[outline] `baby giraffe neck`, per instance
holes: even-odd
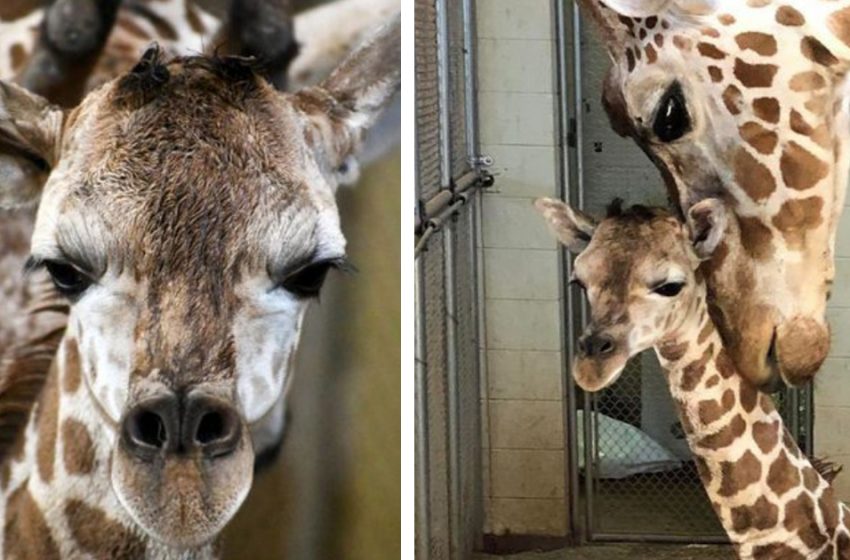
[[[80,352],[75,341],[68,337],[61,345],[23,436],[2,468],[2,498],[0,502],[0,516],[4,521],[0,558],[76,558],[86,556],[101,558],[210,559],[216,557],[216,544],[210,544],[195,550],[174,550],[149,537],[137,526],[117,499],[110,482],[110,455],[115,443],[114,428],[107,427],[105,417],[92,397],[80,372]]]
[[[715,510],[741,558],[758,560],[780,558],[785,559],[850,558],[850,513],[836,498],[832,488],[811,465],[787,430],[771,399],[760,392],[737,372],[709,315],[703,296],[678,331],[656,347],[703,483]]]

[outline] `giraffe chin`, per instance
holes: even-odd
[[[579,387],[588,392],[598,392],[614,384],[619,378],[626,366],[629,356],[621,353],[617,353],[606,358],[595,358],[577,357],[574,362],[573,369],[573,376]]]
[[[235,452],[223,457],[210,459],[196,455],[160,455],[149,461],[142,461],[130,454],[119,444],[112,455],[111,481],[113,489],[122,505],[144,534],[177,551],[191,551],[214,541],[235,514],[248,494],[252,483],[254,455],[247,430]]]
[[[786,383],[793,386],[802,385],[811,380],[819,370],[829,353],[830,341],[830,332],[828,326],[806,317],[798,317],[782,324],[776,329],[775,348],[776,360],[779,372]]]

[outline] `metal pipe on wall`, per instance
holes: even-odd
[[[450,70],[448,4],[449,0],[436,0],[438,77],[439,118],[440,128],[441,188],[450,188],[452,179],[451,144],[451,133]]]
[[[424,269],[421,258],[415,258],[415,265],[415,364],[415,491],[415,534],[416,558],[420,560],[430,560],[430,508],[428,424],[427,374],[427,337],[425,325],[426,310],[425,303],[425,288]]]
[[[462,536],[464,532],[461,521],[461,498],[462,494],[460,454],[460,418],[459,401],[460,385],[458,375],[458,351],[456,286],[455,239],[455,229],[457,222],[455,218],[450,218],[453,222],[443,230],[443,238],[445,302],[446,365],[447,377],[449,473],[451,549],[451,557],[462,560],[465,555]]]

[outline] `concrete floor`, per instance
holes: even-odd
[[[735,560],[736,557],[730,546],[678,545],[615,544],[597,545],[546,552],[534,552],[503,556],[480,554],[474,556],[473,560]]]

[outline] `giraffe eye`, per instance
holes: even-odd
[[[339,269],[343,271],[352,271],[353,267],[343,258],[334,259],[319,261],[305,266],[286,277],[279,286],[290,292],[300,298],[314,298],[318,297],[328,273],[332,268]]]
[[[685,282],[669,282],[661,285],[653,289],[653,293],[660,295],[664,297],[674,297],[680,294],[685,286]]]
[[[680,82],[674,82],[665,93],[660,102],[653,125],[653,131],[658,140],[665,143],[669,143],[681,138],[691,130],[691,121]]]
[[[46,261],[44,265],[50,276],[57,290],[65,296],[72,298],[81,295],[92,283],[91,279],[72,265],[59,261]]]

